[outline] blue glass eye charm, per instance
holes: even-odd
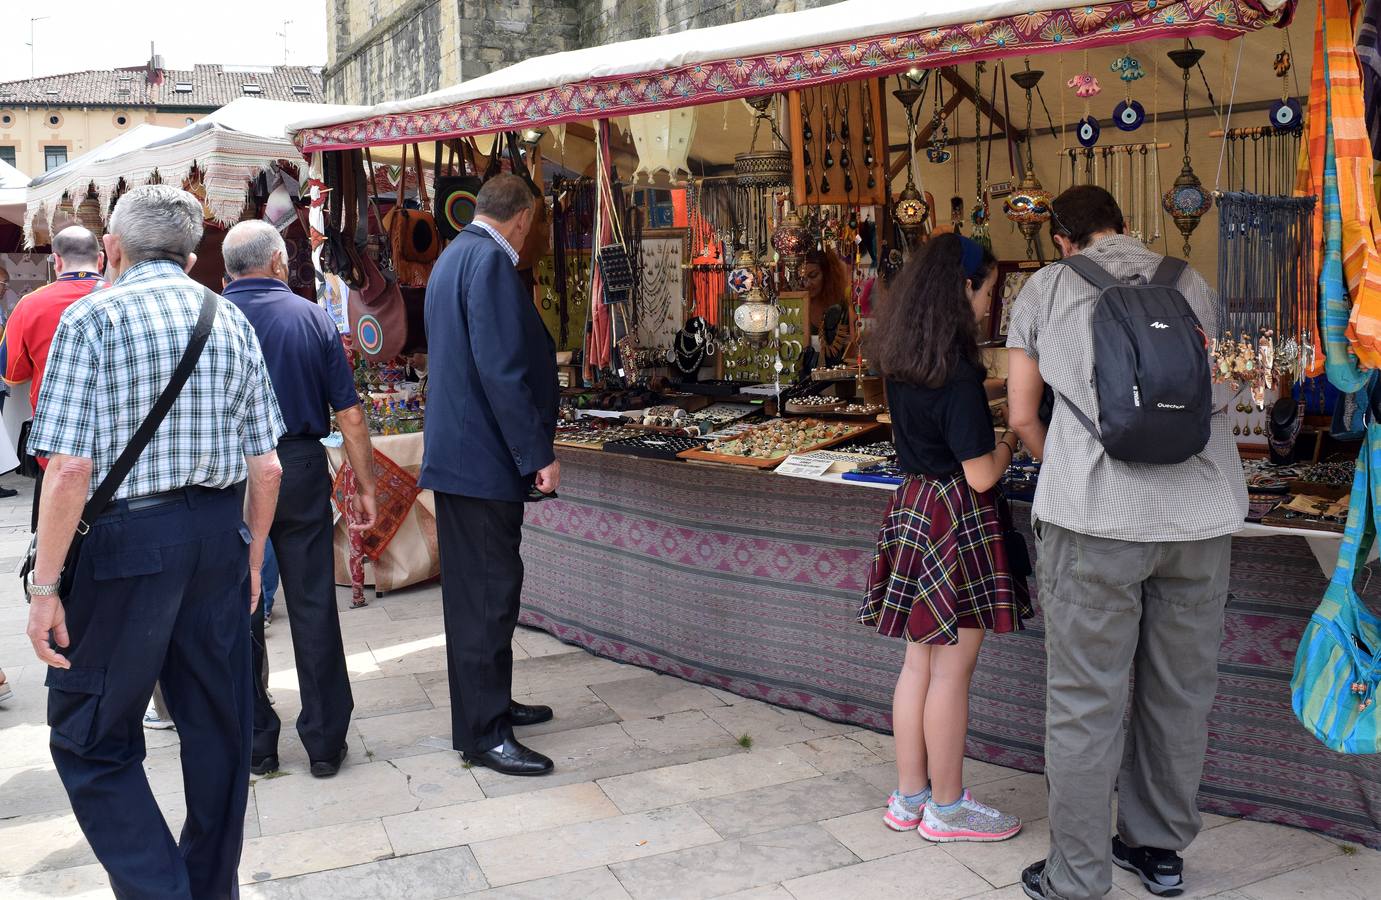
[[[1273,103],[1270,109],[1271,124],[1278,130],[1288,130],[1300,127],[1302,120],[1302,110],[1298,100],[1291,98],[1290,99]]]
[[[1137,100],[1119,102],[1113,112],[1114,123],[1119,130],[1128,132],[1137,130],[1144,123],[1146,116],[1143,105]]]
[[[1091,115],[1079,120],[1076,127],[1076,134],[1079,143],[1086,148],[1092,147],[1098,143],[1101,129],[1097,119]]]

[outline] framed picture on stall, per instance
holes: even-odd
[[[1045,266],[1044,262],[1031,260],[1001,261],[997,262],[998,280],[994,289],[993,298],[983,332],[991,343],[1000,345],[1005,343],[1012,310],[1015,300],[1033,273]]]

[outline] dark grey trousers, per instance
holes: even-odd
[[[1216,692],[1218,658],[1228,586],[1231,537],[1189,542],[1135,543],[1092,537],[1042,523],[1038,527],[1038,575],[1046,632],[1047,670],[1046,768],[1052,843],[1044,876],[1044,894],[1052,900],[1091,900],[1103,897],[1111,887],[1111,808],[1114,786],[1118,797],[1117,831],[1128,845],[1183,850],[1202,828],[1196,800],[1207,744],[1207,721]],[[1131,673],[1136,676],[1129,723],[1124,736],[1123,721],[1129,698]]]

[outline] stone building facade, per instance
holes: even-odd
[[[325,86],[328,103],[371,104],[422,94],[479,76],[530,57],[818,6],[838,0],[321,0],[327,4],[329,36]]]

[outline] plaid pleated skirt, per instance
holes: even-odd
[[[1022,618],[1033,615],[1025,574],[1013,574],[1004,533],[1013,527],[1007,502],[998,490],[976,493],[961,474],[948,478],[909,476],[896,490],[882,525],[859,621],[884,635],[927,644],[956,644],[960,627],[980,628],[999,633],[1020,630]]]

